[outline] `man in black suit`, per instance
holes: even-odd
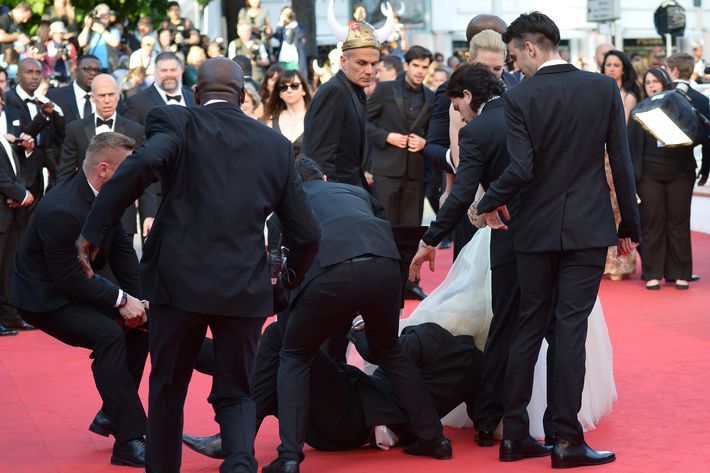
[[[245,115],[239,108],[244,99],[244,80],[239,66],[225,57],[208,60],[199,70],[196,94],[200,107],[155,107],[147,117],[147,142],[125,161],[94,204],[77,243],[80,259],[89,275],[89,255],[102,243],[108,228],[117,223],[126,207],[135,201],[151,183],[162,178],[165,195],[153,227],[145,243],[142,262],[142,278],[146,297],[151,303],[150,340],[151,365],[146,465],[148,473],[178,472],[180,467],[183,407],[191,373],[208,326],[214,336],[215,376],[210,397],[220,428],[227,457],[220,471],[256,472],[257,464],[253,454],[255,408],[250,396],[250,379],[258,339],[265,316],[273,313],[273,293],[264,248],[263,223],[272,211],[277,214],[288,236],[290,281],[297,286],[316,254],[320,233],[294,167],[293,147],[285,137]]]
[[[113,77],[107,74],[97,75],[92,81],[91,90],[91,97],[96,113],[70,123],[66,128],[59,166],[58,179],[63,180],[74,174],[81,166],[91,139],[98,134],[109,131],[120,133],[135,140],[138,147],[142,144],[144,137],[144,127],[136,122],[129,120],[118,114],[116,110],[119,99],[118,85]],[[142,225],[142,236],[145,237],[150,229],[157,209],[157,200],[154,186],[150,186],[138,201]],[[122,221],[125,231],[130,235],[137,233],[136,220],[136,208],[133,204],[127,209]]]
[[[91,84],[93,80],[102,70],[100,61],[97,57],[90,55],[83,55],[77,61],[75,80],[69,85],[48,90],[47,97],[62,108],[63,120],[66,126],[73,121],[86,118],[94,112],[95,108],[91,100]],[[58,145],[61,148],[62,137],[61,136]]]
[[[182,86],[183,63],[175,53],[167,51],[157,55],[155,61],[155,82],[145,90],[134,95],[126,100],[125,117],[145,126],[149,112],[155,107],[165,105],[177,105],[185,107],[191,107],[195,105],[194,93],[189,88]]]
[[[6,123],[0,123],[0,196],[1,200],[0,205],[0,336],[17,334],[16,329],[30,330],[32,326],[23,321],[17,313],[16,309],[9,304],[10,279],[13,261],[25,227],[27,217],[25,208],[33,204],[34,198],[30,191],[26,189],[22,171],[27,159],[33,159],[31,155],[34,147],[34,140],[28,135],[23,134],[19,136],[23,140],[21,146],[11,143],[15,141],[14,136],[6,133]],[[5,119],[4,112],[0,118]]]
[[[405,450],[409,454],[429,455],[442,459],[451,458],[451,443],[444,437],[438,415],[419,373],[412,361],[404,357],[397,343],[401,281],[399,255],[390,226],[379,203],[362,188],[346,184],[326,182],[318,164],[307,158],[300,158],[296,164],[304,184],[304,189],[322,229],[321,246],[314,264],[305,276],[303,283],[289,294],[292,303],[288,314],[280,314],[284,335],[278,374],[279,432],[281,443],[278,448],[278,458],[265,468],[263,473],[297,473],[304,458],[303,447],[307,430],[309,399],[308,368],[316,351],[342,324],[361,314],[367,326],[367,334],[372,360],[382,366],[408,415],[417,441]]]
[[[94,199],[135,145],[133,139],[114,133],[105,133],[93,138],[81,170],[69,179],[60,183],[39,204],[18,250],[12,275],[10,301],[19,311],[23,318],[51,336],[67,344],[91,350],[92,368],[95,383],[104,405],[89,429],[103,435],[113,434],[116,439],[110,463],[119,465],[144,466],[145,413],[137,392],[148,352],[148,336],[139,326],[146,322],[146,312],[141,297],[138,262],[133,246],[119,224],[107,228],[104,248],[92,265],[97,270],[108,264],[116,278],[117,284],[98,276],[87,280],[80,266],[74,244]]]
[[[554,336],[549,346],[553,351],[553,391],[554,407],[550,423],[557,438],[552,455],[552,467],[561,468],[606,463],[615,460],[614,453],[594,451],[586,445],[577,415],[580,408],[585,369],[585,345],[588,316],[595,302],[604,267],[607,247],[618,243],[620,254],[629,253],[637,244],[640,232],[633,171],[628,146],[623,106],[617,84],[608,77],[579,70],[561,59],[558,52],[559,30],[550,18],[538,12],[522,15],[509,26],[503,38],[527,79],[504,95],[510,163],[501,176],[488,188],[477,209],[479,214],[498,210],[507,215],[504,205],[520,192],[520,208],[516,219],[515,246],[521,298],[519,319],[513,333],[505,379],[504,430],[500,451],[500,461],[511,461],[548,454],[547,448],[530,437],[526,409],[531,396],[534,368],[542,341],[554,312]],[[617,234],[604,171],[604,149],[608,152],[621,218]],[[506,229],[496,212],[485,218],[493,229]],[[546,107],[537,106],[543,100]]]
[[[411,265],[412,277],[417,277],[424,262],[434,262],[436,247],[467,213],[475,198],[479,183],[485,190],[497,179],[509,163],[508,153],[506,147],[506,125],[502,98],[504,87],[490,69],[482,65],[463,65],[456,70],[448,82],[447,93],[455,109],[467,123],[459,132],[459,151],[460,159],[456,178],[451,193],[422,239],[419,250]],[[510,335],[517,319],[520,299],[513,240],[514,232],[512,228],[507,232],[495,232],[491,235],[490,252],[493,315],[485,348],[482,377],[475,404],[467,405],[469,415],[474,421],[479,446],[494,446],[494,433],[502,417],[503,381],[508,354]],[[517,215],[518,199],[514,198],[509,207],[512,223]]]
[[[320,348],[314,355],[309,373],[311,393],[305,442],[317,450],[332,451],[356,449],[368,444],[379,445],[385,449],[394,442],[383,442],[379,435],[383,426],[396,434],[400,443],[405,445],[413,440],[409,419],[385,372],[379,367],[370,377],[354,366],[334,361]],[[475,346],[471,336],[455,336],[433,322],[404,328],[398,342],[404,355],[415,363],[440,416],[444,417],[462,402],[472,403],[477,389],[483,355]],[[266,328],[260,339],[253,379],[253,395],[257,409],[257,431],[264,418],[270,415],[278,416],[277,374],[283,340],[278,324],[274,323]],[[220,435],[203,438],[183,435],[183,443],[197,452],[213,458],[223,458]],[[356,320],[348,336],[363,359],[370,359],[365,326]],[[211,340],[206,339],[196,370],[209,375],[213,374]]]

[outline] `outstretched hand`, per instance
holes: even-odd
[[[95,246],[82,235],[80,235],[75,243],[78,253],[79,262],[83,270],[87,275],[88,278],[93,278],[94,274],[90,262],[94,260],[98,254],[99,248]]]
[[[409,272],[409,280],[413,282],[420,280],[420,270],[425,261],[429,261],[429,267],[432,272],[435,271],[435,258],[436,250],[424,247],[420,245],[410,265]]]
[[[483,214],[485,216],[486,224],[494,230],[508,230],[508,226],[505,224],[501,218],[501,213],[504,220],[510,220],[510,215],[506,205],[502,205],[491,212]]]

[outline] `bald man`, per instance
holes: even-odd
[[[11,282],[10,301],[24,319],[49,335],[68,345],[91,350],[93,377],[103,405],[89,429],[104,436],[113,435],[115,439],[111,460],[113,464],[141,467],[144,463],[145,413],[137,392],[147,357],[148,347],[148,333],[136,328],[145,322],[145,309],[142,301],[137,258],[131,242],[119,224],[107,228],[105,247],[92,264],[97,271],[108,265],[116,278],[116,283],[100,277],[86,279],[78,260],[74,244],[94,199],[135,145],[135,141],[128,137],[110,132],[93,137],[81,170],[56,186],[39,204],[23,238],[16,256]],[[61,410],[64,406],[57,404],[56,409]]]
[[[146,466],[147,473],[174,473],[180,470],[184,402],[192,371],[208,326],[214,338],[215,370],[209,402],[213,405],[226,456],[220,472],[256,472],[257,464],[253,451],[256,412],[250,384],[258,339],[265,317],[273,313],[273,290],[264,249],[263,228],[267,216],[274,211],[283,225],[287,245],[290,249],[287,287],[298,285],[319,249],[320,231],[296,172],[292,145],[285,137],[244,114],[239,107],[244,99],[244,75],[237,64],[226,58],[212,58],[199,69],[195,95],[200,107],[155,107],[146,119],[147,142],[127,159],[96,200],[77,243],[80,259],[88,275],[94,275],[88,261],[104,240],[106,230],[118,222],[122,213],[153,182],[162,179],[164,195],[154,227],[146,240],[141,268],[146,298],[150,301],[150,341],[151,365]]]
[[[96,112],[80,120],[76,120],[70,123],[66,127],[59,166],[58,176],[59,180],[64,180],[78,171],[84,159],[90,141],[93,136],[109,131],[120,133],[134,139],[139,147],[144,140],[144,127],[138,123],[128,119],[116,112],[120,96],[118,86],[114,78],[107,74],[101,74],[92,79],[91,86],[91,98]],[[157,199],[154,186],[150,186],[138,201],[142,227],[142,236],[146,236],[152,224],[157,208]],[[136,206],[132,205],[127,209],[122,220],[125,231],[130,235],[137,233],[136,212]]]
[[[616,49],[612,44],[606,43],[602,43],[596,47],[595,52],[595,60],[598,67],[597,71],[601,71],[603,66],[604,58],[607,52]]]

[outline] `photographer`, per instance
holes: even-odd
[[[47,52],[46,61],[51,69],[51,75],[55,78],[59,85],[64,85],[68,84],[71,78],[71,71],[76,67],[77,51],[73,44],[66,41],[67,29],[61,21],[55,21],[50,26],[50,40],[45,43]]]
[[[121,35],[119,30],[115,28],[109,28],[110,24],[111,12],[109,6],[103,3],[96,6],[91,14],[84,19],[84,27],[79,35],[78,40],[80,47],[84,48],[85,53],[98,57],[104,70],[112,71],[118,63],[118,49],[121,44]]]
[[[237,34],[238,38],[230,42],[228,46],[228,57],[233,58],[239,55],[243,55],[249,58],[252,64],[252,78],[258,82],[260,82],[263,75],[263,69],[269,65],[269,58],[264,44],[260,39],[252,38],[252,27],[250,23],[246,22],[239,22],[237,26]]]

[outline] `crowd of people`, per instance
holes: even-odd
[[[79,26],[70,0],[57,0],[45,13],[35,40],[22,27],[33,15],[28,3],[20,3],[0,18],[4,67],[0,71],[0,190],[4,203],[0,212],[0,336],[37,328],[65,343],[92,350],[94,380],[103,402],[89,430],[115,439],[111,462],[158,472],[179,472],[181,441],[201,453],[226,460],[221,471],[256,472],[253,439],[265,415],[279,416],[278,457],[262,471],[298,473],[305,444],[336,451],[372,442],[386,449],[400,441],[408,454],[450,459],[454,452],[438,420],[464,401],[480,447],[494,446],[496,429],[502,420],[501,462],[551,455],[553,468],[606,464],[616,456],[587,447],[577,415],[582,407],[588,322],[602,275],[617,281],[635,275],[638,246],[647,290],[659,290],[663,279],[685,291],[693,280],[690,233],[690,204],[694,184],[705,185],[710,167],[710,144],[705,133],[699,175],[692,145],[667,147],[631,117],[645,99],[675,88],[710,120],[710,101],[691,86],[698,77],[697,58],[685,53],[671,54],[664,65],[638,73],[625,53],[608,44],[598,46],[598,73],[580,71],[559,56],[559,30],[550,18],[538,12],[522,15],[510,25],[494,15],[478,15],[468,24],[466,63],[459,64],[419,45],[409,45],[390,8],[383,28],[371,27],[360,10],[346,27],[328,18],[339,43],[323,66],[306,64],[303,34],[291,8],[284,7],[275,28],[257,0],[238,13],[237,39],[225,45],[205,39],[172,1],[156,32],[152,18],[141,18],[129,33],[106,4],[98,4]],[[443,310],[397,338],[402,298],[427,299],[419,284],[420,267],[452,238],[458,266],[490,263],[489,293],[472,329],[457,334]],[[210,398],[221,433],[209,438],[182,437],[182,409],[194,366],[215,376]],[[548,390],[541,443],[532,437],[528,415],[534,368],[544,338],[548,339]],[[379,368],[371,377],[345,364],[348,338]],[[137,394],[149,349],[152,369],[148,417]],[[312,381],[324,379],[362,387],[335,395]],[[139,234],[144,244],[141,277],[130,237]],[[438,215],[427,230],[421,226],[426,199]],[[280,320],[259,343],[263,321],[275,312]],[[385,386],[386,395],[377,399],[364,386]],[[327,415],[313,399],[334,398]],[[347,427],[336,425],[332,412],[347,413]],[[473,238],[483,251],[460,253]],[[264,252],[264,223],[270,236]]]

